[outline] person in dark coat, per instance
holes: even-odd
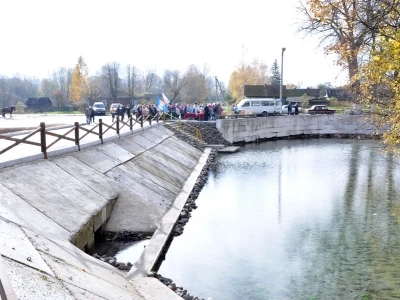
[[[95,123],[95,115],[94,110],[92,106],[90,106],[90,120],[94,122],[92,123]]]
[[[289,102],[288,107],[288,115],[291,115],[292,113],[292,104],[293,103]]]
[[[116,110],[116,114],[117,118],[119,118],[121,114],[121,109],[119,104]]]
[[[131,117],[131,111],[129,103],[126,107],[126,113],[128,117],[129,120]]]
[[[213,109],[214,115],[214,119],[215,121],[218,117],[219,112],[219,108],[218,104],[216,104]]]
[[[210,110],[208,105],[205,105],[204,110],[204,121],[208,121],[209,119]]]
[[[124,106],[122,106],[121,109],[121,121],[125,120],[124,119],[124,117],[126,110]]]
[[[156,107],[152,104],[151,104],[149,108],[150,113],[153,118],[157,113]]]
[[[138,105],[137,108],[137,119],[141,118],[139,117],[142,116],[142,105]]]
[[[295,115],[298,115],[299,113],[299,108],[297,103],[294,105],[294,109]]]

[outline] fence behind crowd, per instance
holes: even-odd
[[[14,142],[0,151],[0,155],[15,148],[17,145],[24,144],[31,145],[40,147],[45,159],[47,157],[47,153],[50,148],[60,141],[64,140],[72,142],[77,146],[79,151],[82,140],[89,135],[96,135],[101,140],[101,144],[103,144],[103,140],[104,134],[110,130],[114,130],[119,135],[122,128],[127,127],[132,131],[135,124],[139,124],[142,129],[147,121],[151,127],[153,121],[159,123],[159,119],[165,122],[166,118],[164,113],[160,112],[155,115],[139,116],[131,116],[126,122],[117,117],[111,124],[104,123],[102,119],[94,126],[89,129],[83,126],[81,126],[79,122],[75,122],[73,127],[67,129],[65,133],[61,134],[55,133],[53,129],[46,129],[45,122],[41,122],[39,127],[26,135],[24,138],[17,138],[16,136],[0,135],[0,140],[6,140]],[[57,138],[49,143],[47,138],[49,136]]]

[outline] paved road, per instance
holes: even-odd
[[[83,114],[79,115],[64,115],[32,114],[14,114],[11,119],[7,113],[6,118],[0,117],[0,133],[11,132],[19,130],[30,129],[36,128],[40,126],[40,122],[45,122],[47,126],[68,125],[72,125],[76,122],[86,122],[86,118]],[[96,121],[101,118],[105,122],[111,122],[111,116],[96,116],[95,119]]]
[[[47,129],[55,133],[63,135],[67,132],[74,126],[74,122],[80,122],[84,128],[91,129],[95,127],[97,123],[89,125],[83,125],[86,120],[84,115],[51,115],[28,114],[24,115],[15,115],[11,118],[0,118],[0,133],[6,132],[14,138],[21,139],[27,136],[32,131],[40,126],[40,122],[45,122]],[[0,155],[0,164],[6,162],[34,155],[41,154],[41,147],[27,144],[20,144],[12,149]],[[75,146],[74,142],[66,140],[61,140],[48,149],[48,151],[58,150],[70,147]],[[99,137],[93,134],[89,134],[80,141],[81,145],[92,142],[99,141]],[[16,142],[3,139],[0,139],[0,151],[5,149]],[[105,124],[112,125],[111,116],[95,116],[96,123],[101,118]],[[40,134],[37,133],[26,140],[30,141],[40,143]],[[104,134],[104,138],[111,137],[116,135],[116,131],[110,129]],[[47,145],[49,145],[58,138],[47,135]],[[120,129],[120,134],[126,133],[130,132],[128,125]],[[134,124],[133,131],[141,128],[139,124]],[[66,136],[74,139],[74,130]],[[80,130],[81,137],[87,132]],[[146,122],[143,126],[150,126]],[[94,131],[98,132],[98,126]],[[107,129],[103,126],[103,132]],[[64,128],[56,129],[60,127]]]

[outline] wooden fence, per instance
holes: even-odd
[[[33,131],[23,138],[18,138],[5,135],[0,135],[0,139],[11,141],[14,143],[5,148],[0,151],[0,155],[8,151],[21,144],[26,144],[40,147],[45,159],[47,159],[47,150],[61,140],[66,140],[74,142],[80,152],[80,146],[81,140],[90,134],[97,135],[103,145],[103,135],[110,130],[114,130],[119,136],[121,128],[128,127],[132,131],[134,125],[139,123],[142,129],[145,122],[149,122],[150,126],[153,121],[159,123],[159,120],[165,120],[165,113],[158,113],[154,116],[149,115],[145,117],[143,116],[136,117],[132,116],[125,122],[116,117],[115,121],[110,125],[103,122],[101,118],[96,125],[90,129],[80,126],[79,122],[75,122],[73,127],[69,129],[63,134],[58,134],[51,131],[47,130],[44,122],[40,122],[40,127]],[[28,139],[39,133],[40,135],[40,142],[29,141]],[[57,137],[54,141],[48,144],[47,141],[47,136]],[[73,131],[74,133],[73,137],[68,137]],[[81,131],[86,132],[81,136]]]

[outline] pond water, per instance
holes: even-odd
[[[194,211],[183,235],[174,239],[159,272],[163,276],[172,278],[178,286],[182,286],[195,296],[216,300],[253,299],[400,299],[400,207],[399,190],[400,168],[397,162],[381,153],[378,142],[331,139],[313,139],[309,140],[287,140],[245,145],[238,153],[218,156],[217,162],[197,200],[198,209]]]

